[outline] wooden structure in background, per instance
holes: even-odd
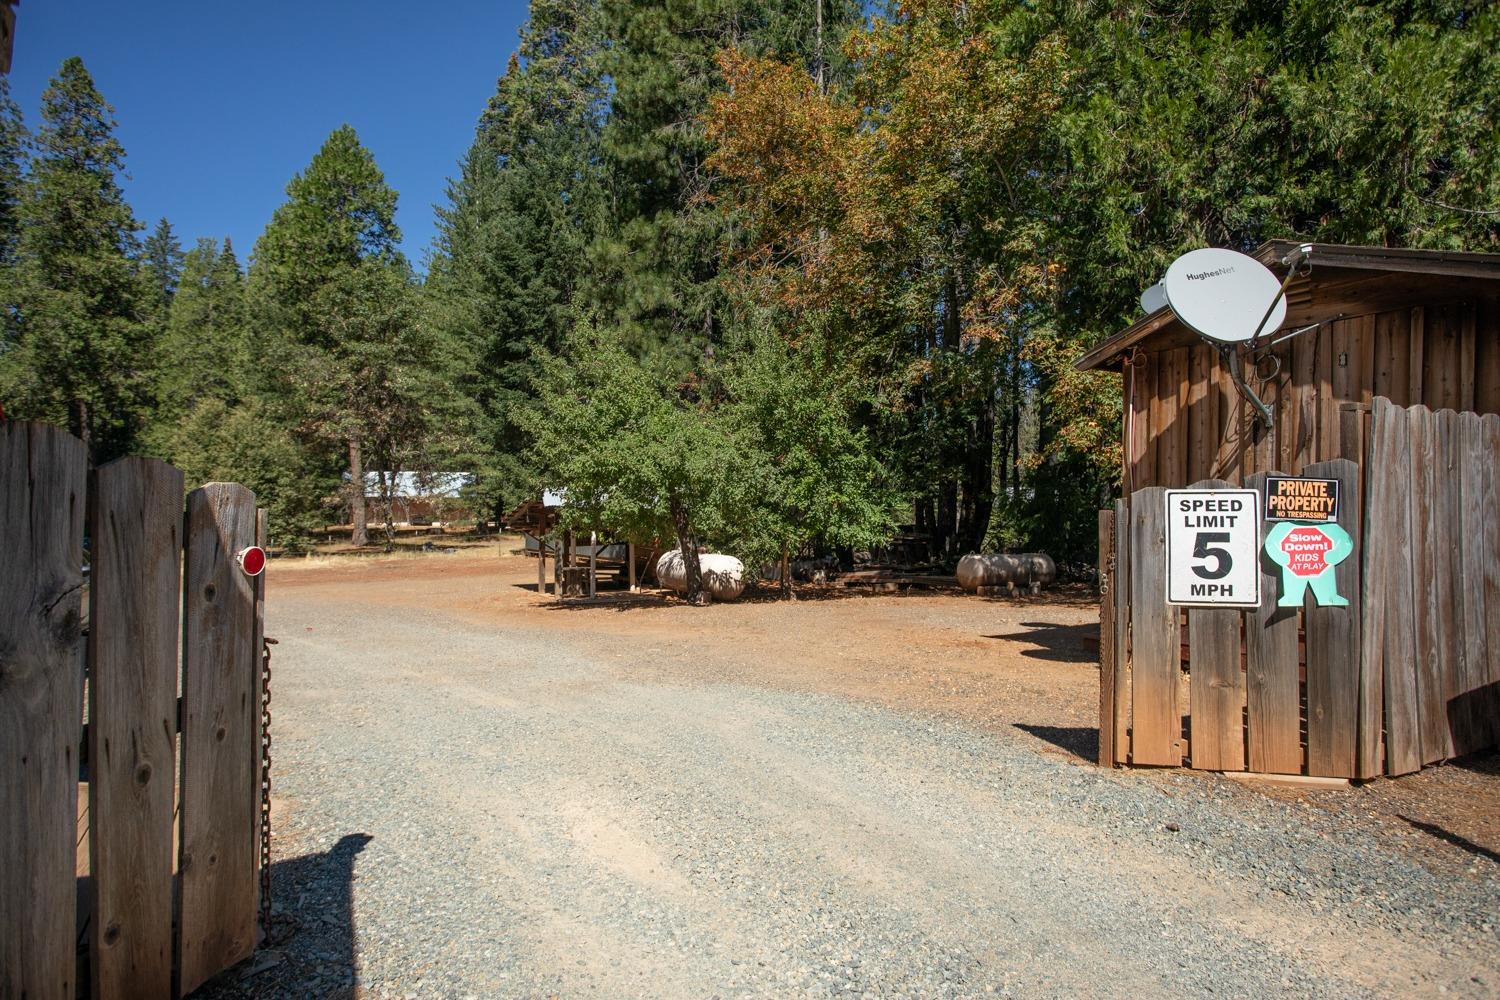
[[[8,561],[0,580],[0,752],[0,854],[7,874],[0,882],[0,997],[170,997],[186,993],[253,952],[258,902],[261,686],[259,653],[264,577],[245,577],[234,556],[265,535],[253,493],[236,484],[210,484],[188,495],[185,521],[182,473],[160,461],[128,457],[89,472],[84,445],[63,430],[36,423],[0,423],[0,546]],[[80,805],[80,747],[87,747],[86,812]],[[85,578],[83,542],[87,520],[92,561]],[[85,842],[86,863],[75,869],[76,845]],[[78,968],[90,969],[90,982],[76,983]],[[77,946],[85,941],[89,960],[79,964]],[[90,619],[84,640],[84,589]],[[81,717],[87,689],[89,724]]]
[[[1124,380],[1122,489],[1126,495],[1146,486],[1177,488],[1212,477],[1240,485],[1253,473],[1302,467],[1342,456],[1363,464],[1368,408],[1376,395],[1399,405],[1500,414],[1500,255],[1312,245],[1309,274],[1294,279],[1288,289],[1288,312],[1282,335],[1315,323],[1316,328],[1270,349],[1247,368],[1251,383],[1276,414],[1275,428],[1268,433],[1237,393],[1215,350],[1163,308],[1103,342],[1076,362],[1080,370],[1120,370]],[[1254,256],[1283,277],[1278,261],[1297,244],[1278,241],[1264,245]]]
[[[1102,634],[1100,763],[1192,765],[1215,770],[1353,777],[1408,773],[1428,763],[1500,743],[1500,383],[1500,255],[1312,245],[1309,270],[1289,283],[1287,321],[1276,337],[1311,328],[1246,359],[1251,384],[1276,417],[1268,431],[1236,390],[1216,351],[1163,308],[1098,345],[1076,363],[1079,369],[1115,369],[1123,375],[1122,479],[1126,498],[1101,515]],[[1161,489],[1221,483],[1264,489],[1265,475],[1279,470],[1341,479],[1358,551],[1338,568],[1340,592],[1351,598],[1351,609],[1276,609],[1279,573],[1264,561],[1261,608],[1245,611],[1170,608],[1162,595]],[[1283,278],[1282,258],[1298,244],[1273,241],[1254,255]]]

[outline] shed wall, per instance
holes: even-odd
[[[1215,350],[1203,343],[1161,351],[1141,351],[1124,369],[1125,410],[1122,487],[1126,495],[1147,486],[1181,487],[1212,477],[1239,484],[1256,472],[1298,469],[1309,464],[1345,457],[1362,464],[1371,398],[1383,395],[1399,406],[1422,404],[1432,409],[1500,413],[1500,301],[1485,297],[1474,302],[1438,304],[1337,318],[1272,349],[1281,366],[1262,382],[1251,373],[1251,383],[1275,413],[1276,427],[1267,433],[1235,389]]]

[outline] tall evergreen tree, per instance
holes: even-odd
[[[227,240],[222,245],[212,239],[202,238],[184,255],[179,282],[172,298],[160,353],[166,362],[161,366],[155,392],[157,405],[152,438],[175,437],[178,421],[199,403],[211,399],[233,406],[244,397],[246,326],[244,278]]]
[[[19,207],[23,192],[26,134],[19,106],[10,97],[8,77],[0,77],[0,268],[14,264],[20,229]]]
[[[249,277],[249,298],[256,328],[252,363],[278,376],[283,410],[316,441],[345,454],[354,545],[368,543],[364,482],[368,456],[391,460],[395,443],[421,436],[428,428],[423,414],[444,410],[435,397],[449,385],[451,372],[415,312],[415,288],[409,267],[397,248],[399,233],[394,220],[397,197],[351,127],[335,129],[307,167],[287,185],[288,201],[278,209],[256,246]]]
[[[171,303],[183,274],[184,264],[184,252],[168,220],[163,216],[142,244],[141,259],[147,281],[161,308],[165,310]]]
[[[438,236],[427,283],[428,315],[439,333],[467,355],[469,369],[460,380],[463,391],[476,402],[482,414],[481,491],[498,509],[535,493],[539,484],[525,457],[531,438],[520,412],[534,402],[541,353],[556,351],[572,324],[586,250],[601,229],[607,207],[600,165],[600,131],[606,110],[607,86],[601,67],[604,46],[598,0],[534,0],[520,45],[485,109],[458,178],[449,184],[449,204],[438,211]]]
[[[87,444],[92,458],[102,461],[126,452],[140,426],[146,389],[149,328],[142,320],[141,285],[133,258],[139,226],[123,198],[118,180],[126,154],[114,134],[113,109],[105,102],[80,58],[70,57],[43,93],[40,123],[18,213],[21,225],[9,298],[17,319],[0,354],[0,392],[12,414],[64,423]]]

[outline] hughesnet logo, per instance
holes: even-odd
[[[1190,273],[1185,276],[1189,281],[1203,280],[1234,272],[1236,268],[1232,266],[1227,266],[1215,270],[1197,273],[1197,274]]]

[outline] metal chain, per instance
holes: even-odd
[[[277,644],[277,639],[263,636],[262,663],[262,685],[260,799],[260,920],[266,945],[272,944],[271,899],[271,748],[271,646]]]

